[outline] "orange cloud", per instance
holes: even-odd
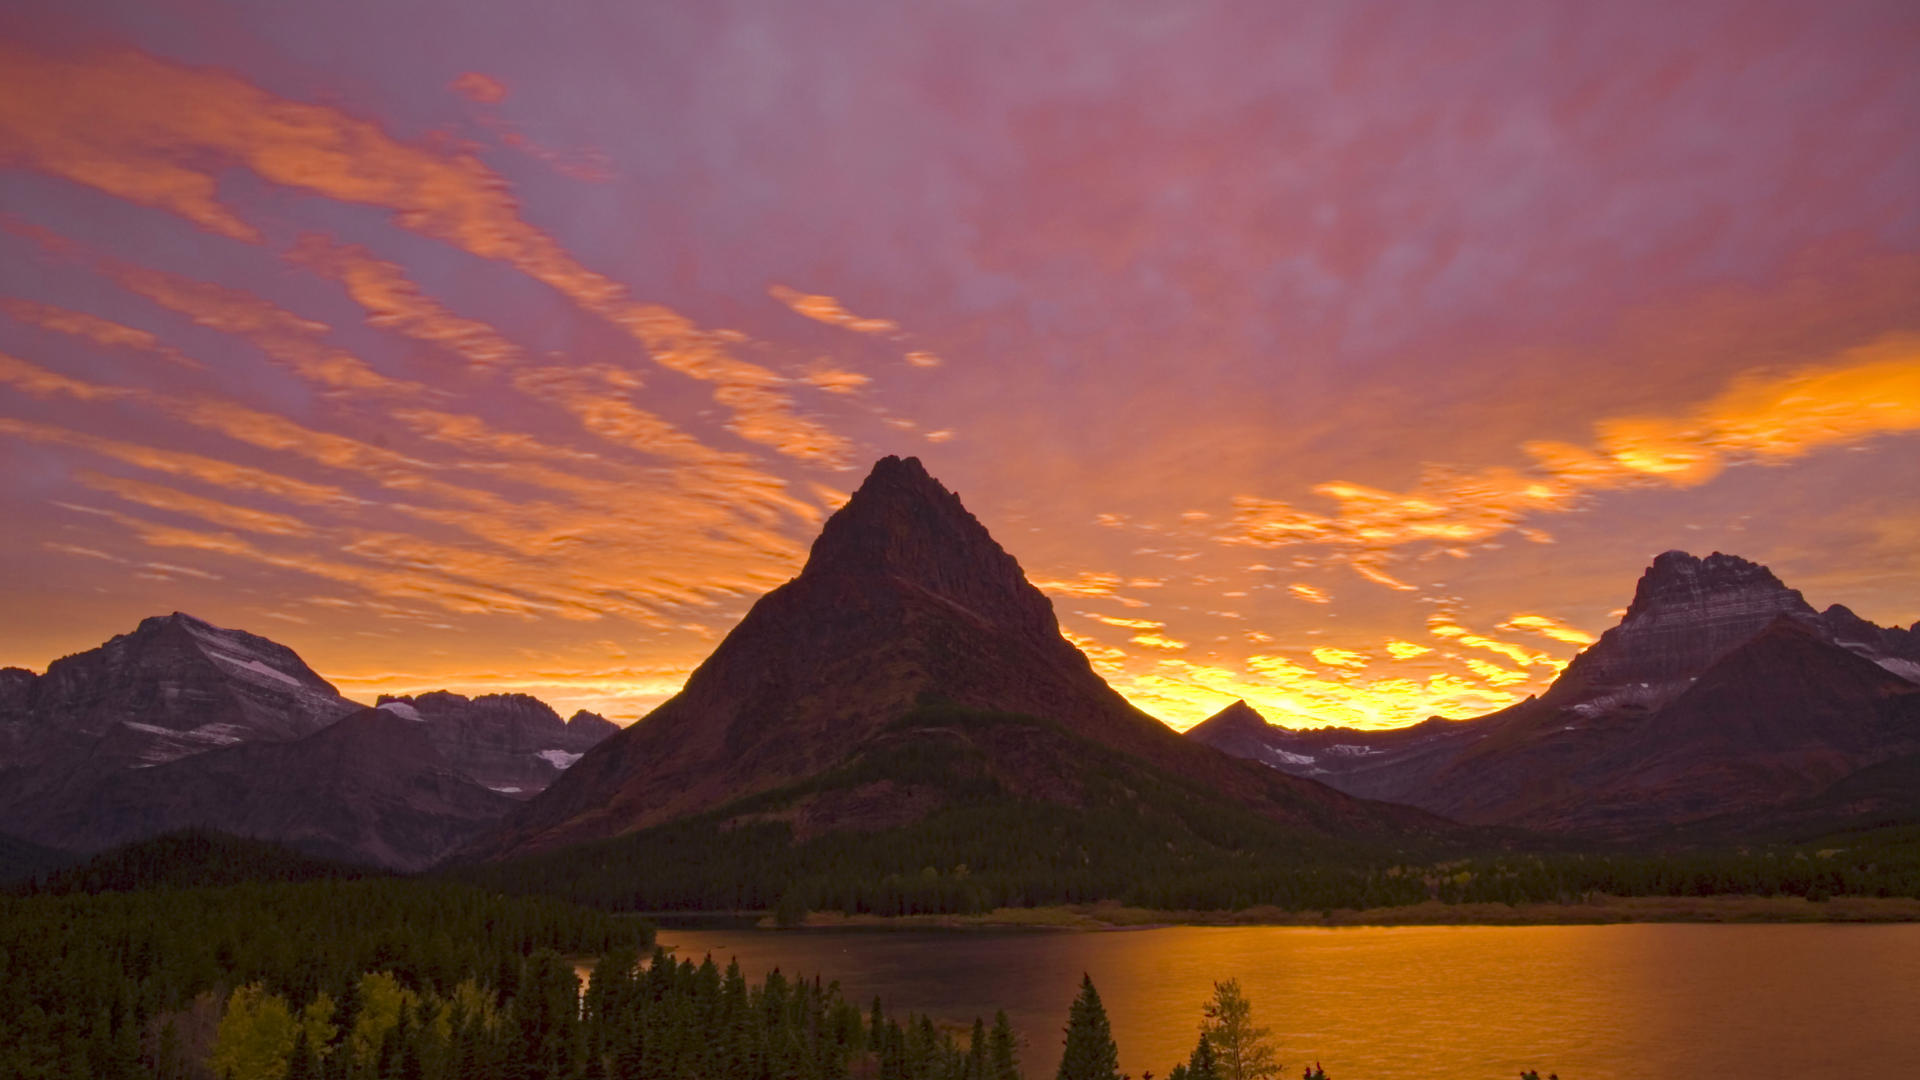
[[[1467,658],[1463,661],[1468,668],[1481,677],[1490,685],[1498,687],[1527,681],[1529,677],[1524,673],[1505,668],[1493,663],[1475,658]]]
[[[1324,591],[1311,585],[1302,583],[1295,583],[1288,586],[1289,590],[1298,598],[1314,604],[1327,604],[1331,602],[1331,596]]]
[[[1156,630],[1163,629],[1165,624],[1159,621],[1110,616],[1088,612],[1082,612],[1081,614],[1111,626],[1131,629],[1148,630]]]
[[[364,501],[335,486],[312,483],[256,468],[198,455],[137,445],[43,424],[0,417],[0,434],[38,443],[76,448],[152,471],[189,478],[202,483],[238,491],[258,493],[306,505],[348,508],[361,505]]]
[[[1519,645],[1490,638],[1473,632],[1459,625],[1444,615],[1435,615],[1428,618],[1429,630],[1434,636],[1455,641],[1466,646],[1490,651],[1503,656],[1524,667],[1538,664],[1558,668],[1561,662],[1546,654],[1527,649]]]
[[[137,392],[126,388],[106,387],[70,378],[0,352],[0,381],[34,397],[66,396],[88,401],[131,396]]]
[[[321,341],[329,329],[325,324],[305,319],[244,291],[104,258],[97,263],[102,272],[135,293],[188,317],[198,325],[241,337],[300,376],[330,390],[408,393],[424,391],[420,384],[394,379],[378,372],[356,356]]]
[[[372,123],[330,107],[288,102],[227,74],[175,65],[131,51],[58,58],[0,44],[0,156],[144,205],[170,210],[219,235],[256,243],[260,234],[219,202],[215,174],[228,166],[244,167],[271,183],[394,212],[397,224],[477,256],[506,263],[629,333],[661,367],[712,385],[714,400],[733,414],[728,427],[742,438],[803,460],[833,465],[844,462],[852,448],[846,439],[794,411],[776,372],[731,356],[729,336],[704,330],[669,308],[633,301],[623,286],[582,266],[549,236],[523,221],[505,182],[471,154],[400,142]]]
[[[102,346],[133,349],[154,354],[183,367],[200,369],[204,366],[162,342],[151,333],[88,314],[27,300],[7,298],[0,300],[0,309],[20,321],[87,340]]]
[[[1129,639],[1131,642],[1152,648],[1171,651],[1177,651],[1186,649],[1189,643],[1154,632],[1147,632],[1134,635]]]
[[[887,319],[858,317],[847,310],[832,296],[807,294],[783,285],[775,284],[769,288],[769,295],[804,317],[862,334],[889,335],[897,333],[901,327],[895,322]]]
[[[828,393],[843,394],[855,394],[873,381],[867,376],[856,372],[825,366],[810,369],[803,377],[805,382]]]
[[[477,370],[484,371],[518,361],[523,351],[488,324],[454,315],[422,292],[397,264],[380,260],[359,246],[337,244],[322,235],[308,234],[288,253],[287,258],[345,286],[350,297],[368,312],[368,324],[441,347],[466,360]]]
[[[1506,622],[1501,624],[1501,628],[1527,630],[1539,633],[1554,640],[1582,646],[1591,645],[1597,640],[1594,636],[1550,617],[1539,615],[1515,615]]]
[[[504,84],[493,78],[477,72],[465,72],[449,84],[449,89],[477,103],[484,104],[498,104],[508,96],[508,91]]]
[[[1394,658],[1401,660],[1410,659],[1431,653],[1431,648],[1402,640],[1391,640],[1386,643],[1387,652]]]
[[[1311,650],[1316,661],[1328,666],[1353,669],[1365,668],[1371,662],[1371,658],[1359,652],[1331,647],[1316,647]]]
[[[82,470],[73,477],[84,485],[151,508],[190,515],[222,526],[271,535],[303,536],[314,531],[308,524],[291,516],[230,504],[143,482]]]
[[[1588,492],[1645,484],[1688,486],[1706,481],[1731,464],[1782,462],[1823,448],[1853,444],[1877,436],[1920,431],[1920,335],[1892,334],[1787,374],[1754,373],[1734,381],[1723,392],[1680,417],[1613,417],[1596,422],[1594,448],[1544,441],[1525,444],[1532,468],[1493,468],[1471,473],[1430,465],[1413,491],[1392,492],[1344,482],[1322,483],[1311,490],[1336,502],[1334,513],[1318,514],[1279,500],[1248,496],[1236,497],[1234,523],[1218,539],[1227,543],[1274,547],[1298,544],[1324,544],[1363,553],[1352,561],[1357,572],[1398,588],[1411,588],[1385,574],[1377,562],[1388,550],[1413,543],[1462,544],[1483,541],[1518,527],[1530,515],[1571,511]]]

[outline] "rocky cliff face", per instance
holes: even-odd
[[[1775,820],[1853,775],[1920,750],[1920,672],[1914,631],[1874,626],[1839,605],[1818,613],[1763,566],[1718,552],[1703,559],[1672,550],[1657,557],[1641,578],[1625,618],[1573,661],[1545,694],[1498,713],[1468,721],[1427,723],[1399,732],[1292,731],[1233,723],[1192,733],[1220,747],[1358,794],[1404,801],[1465,822],[1628,837],[1706,823],[1728,835]],[[1325,752],[1331,738],[1347,748],[1342,757]]]
[[[470,698],[442,690],[413,696],[381,695],[376,706],[417,725],[435,749],[453,768],[493,791],[518,798],[528,798],[540,792],[598,742],[618,730],[618,726],[593,713],[581,711],[565,723],[546,703],[525,694],[495,694]]]
[[[1787,588],[1769,569],[1740,557],[1716,552],[1702,559],[1676,549],[1658,555],[1637,583],[1634,598],[1621,622],[1576,658],[1544,698],[1594,713],[1621,705],[1651,707],[1672,699],[1715,661],[1755,635],[1781,614],[1810,619],[1816,615],[1798,591]]]
[[[132,633],[117,636],[95,649],[55,661],[44,675],[15,672],[0,682],[0,722],[22,725],[23,739],[53,753],[88,746],[112,733],[129,766],[151,765],[250,740],[289,740],[311,734],[357,708],[283,645],[242,631],[223,629],[179,612],[145,619]]]
[[[1179,737],[1130,705],[1096,675],[1085,657],[1061,636],[1050,603],[954,495],[929,476],[916,459],[882,459],[847,504],[827,521],[800,576],[764,596],[690,678],[682,692],[636,724],[606,740],[513,818],[488,853],[515,853],[618,834],[723,805],[747,795],[821,774],[870,744],[917,705],[932,702],[1044,718],[1073,738],[1091,740],[1241,798],[1257,812],[1279,818],[1314,811],[1386,820],[1317,784],[1288,782]],[[1002,781],[1028,797],[1071,800],[1071,768],[1033,742],[984,749],[1000,764]],[[890,821],[899,809],[882,798],[855,801]]]

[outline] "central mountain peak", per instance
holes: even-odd
[[[1017,561],[1005,551],[954,494],[929,475],[917,458],[888,456],[876,463],[866,480],[824,525],[799,581],[811,583],[838,579],[842,587],[858,589],[862,580],[884,579],[890,587],[906,586],[941,599],[986,623],[1059,637],[1050,603],[1026,579]]]
[[[945,728],[903,730],[902,719],[931,706],[1037,718],[1052,732],[1175,769],[1212,791],[1247,784],[1250,798],[1290,814],[1294,796],[1266,789],[1269,778],[1256,769],[1250,778],[1208,748],[1186,741],[1124,701],[1062,635],[1050,602],[972,514],[914,458],[886,457],[825,525],[801,574],[760,598],[674,697],[636,724],[603,742],[518,813],[494,851],[531,850],[620,833],[711,810],[845,767],[868,749],[895,740],[972,739]],[[1023,742],[1034,729],[1015,725],[992,737],[1005,782],[1036,797],[1071,799],[1070,765]],[[888,802],[888,787],[867,794],[904,814],[909,803]]]

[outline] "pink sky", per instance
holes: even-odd
[[[1911,4],[855,4],[281,5],[90,4],[0,16],[0,591],[0,662],[36,668],[175,608],[282,640],[348,692],[518,689],[630,720],[670,693],[758,594],[795,572],[819,523],[877,455],[918,454],[1052,595],[1064,628],[1141,707],[1183,728],[1241,695],[1275,718],[1385,725],[1484,712],[1535,691],[1628,601],[1638,571],[1661,549],[1726,550],[1768,563],[1818,607],[1839,601],[1884,624],[1920,619],[1920,21]]]

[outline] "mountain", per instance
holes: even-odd
[[[417,695],[380,695],[376,707],[420,724],[428,740],[453,769],[497,792],[525,799],[539,793],[597,743],[619,730],[618,725],[584,709],[565,721],[547,704],[525,694],[493,694],[470,698],[441,690]]]
[[[404,870],[424,869],[495,825],[515,801],[462,775],[436,750],[423,725],[382,709],[364,709],[296,741],[246,743],[135,770],[84,770],[52,800],[20,816],[35,837],[59,837],[70,850],[95,851],[183,829],[209,829],[241,837],[269,841],[324,858]]]
[[[357,708],[285,646],[243,631],[223,629],[180,612],[144,619],[133,632],[115,636],[100,647],[54,661],[43,676],[13,667],[0,672],[0,729],[5,729],[0,769],[32,765],[43,768],[75,750],[88,751],[108,737],[119,762],[128,767],[155,765],[211,749],[256,740],[287,740],[311,734]]]
[[[1920,750],[1920,664],[1912,658],[1920,639],[1913,629],[1879,628],[1837,605],[1819,613],[1763,566],[1719,552],[1702,559],[1674,550],[1658,556],[1642,576],[1624,619],[1574,659],[1543,695],[1468,722],[1431,721],[1399,732],[1311,732],[1251,727],[1243,717],[1195,728],[1190,737],[1354,793],[1403,801],[1459,820],[1607,837],[1645,836],[1682,825],[1731,835],[1762,826],[1866,769]]]
[[[1165,811],[1186,799],[1237,819],[1249,817],[1322,836],[1408,837],[1447,830],[1428,816],[1349,798],[1323,786],[1256,767],[1182,737],[1128,703],[1095,674],[1085,656],[1062,637],[1050,603],[974,517],[913,458],[887,457],[824,526],[800,575],[762,597],[671,700],[590,751],[541,795],[522,806],[479,853],[501,858],[625,834],[709,814],[734,824],[777,821],[800,839],[850,831],[874,833],[927,821],[971,799],[1035,806],[1086,807],[1107,797],[1110,779],[1124,790],[1166,792]]]
[[[44,676],[18,668],[0,669],[0,831],[35,845],[84,853],[181,827],[205,827],[286,842],[311,853],[392,867],[422,867],[472,838],[514,803],[540,790],[617,726],[585,711],[565,723],[546,705],[526,695],[488,695],[473,699],[443,692],[384,699],[378,712],[344,698],[285,645],[178,613],[143,620],[134,631],[51,664]]]
[[[1481,723],[1433,717],[1408,727],[1381,730],[1337,727],[1295,728],[1270,722],[1242,699],[1187,731],[1186,737],[1238,757],[1254,760],[1293,775],[1312,778],[1359,797],[1405,803],[1414,800],[1437,769],[1444,767],[1463,746],[1478,739],[1485,727]]]

